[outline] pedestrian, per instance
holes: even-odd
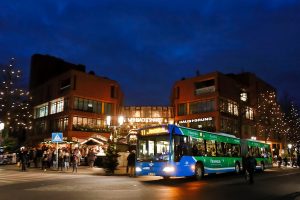
[[[77,174],[78,164],[78,158],[76,154],[74,152],[71,159],[72,166],[73,168],[72,173],[76,172]]]
[[[254,183],[254,178],[253,180],[254,173],[256,166],[256,161],[255,159],[250,152],[247,155],[246,159],[245,160],[245,167],[246,171],[245,169],[246,180],[248,181],[248,177],[249,179],[249,183],[252,184]]]
[[[45,171],[47,170],[48,164],[48,158],[49,160],[48,156],[48,152],[46,151],[43,152],[42,161],[42,170]]]
[[[288,160],[286,155],[283,160],[284,161],[284,165],[286,168],[288,164]]]
[[[278,168],[280,168],[282,163],[282,158],[279,154],[278,159]]]
[[[19,157],[20,157],[21,166],[21,170],[24,171],[26,171],[27,161],[28,161],[27,150],[26,152],[25,148],[22,147],[20,153]]]
[[[63,172],[64,164],[64,151],[63,150],[59,150],[58,157],[58,171],[60,167],[61,172],[62,170]]]
[[[70,155],[68,151],[69,150],[66,150],[64,156],[64,162],[65,164],[64,165],[66,170],[68,170],[70,165],[69,166],[70,160]]]
[[[94,149],[90,149],[87,156],[87,159],[89,167],[92,168],[94,167],[94,163],[96,158],[96,156],[93,150]]]
[[[130,177],[134,177],[135,175],[135,159],[136,155],[135,154],[135,150],[132,150],[128,156],[127,159],[128,163],[129,175]]]

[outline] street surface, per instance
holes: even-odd
[[[206,176],[204,180],[198,181],[187,178],[172,178],[169,180],[164,180],[160,177],[141,177],[133,178],[120,174],[116,176],[107,176],[96,174],[91,171],[83,170],[77,174],[54,171],[50,171],[44,172],[37,169],[30,169],[26,172],[22,172],[16,169],[10,167],[0,166],[0,200],[39,200],[43,199],[52,200],[62,200],[109,199],[147,200],[160,199],[183,199],[187,200],[198,199],[203,199],[207,200],[214,199],[227,199],[232,200],[236,199],[247,200],[258,200],[262,199],[267,200],[300,200],[300,168],[275,168],[267,170],[263,173],[256,173],[254,179],[255,183],[251,186],[245,181],[242,175],[228,174],[221,174],[210,176]]]

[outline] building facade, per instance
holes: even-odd
[[[241,138],[254,138],[271,143],[276,148],[280,148],[280,138],[278,138],[276,133],[269,138],[265,138],[257,134],[257,128],[255,119],[259,96],[263,92],[268,91],[272,91],[276,92],[274,88],[251,73],[233,74],[223,74],[219,72],[215,72],[203,75],[199,75],[195,77],[178,81],[174,84],[172,92],[172,104],[174,108],[175,118],[175,122],[176,124],[192,128],[216,132],[222,132],[232,134]]]
[[[91,137],[101,138],[103,137],[108,138],[111,131],[108,127],[117,123],[117,115],[120,111],[123,100],[123,94],[119,85],[116,81],[103,77],[96,76],[94,73],[87,73],[74,69],[69,69],[69,70],[53,77],[37,86],[31,87],[32,102],[34,115],[33,126],[33,132],[32,139],[38,141],[51,138],[51,133],[56,132],[63,132],[64,139],[70,141],[78,141],[78,139],[85,139]],[[110,115],[110,122],[106,121]]]
[[[127,129],[128,130],[141,128],[147,126],[152,126],[171,123],[172,125],[174,122],[174,118],[173,107],[167,106],[125,106],[121,108],[121,115],[124,116],[124,122],[123,127]]]

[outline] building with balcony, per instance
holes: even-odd
[[[218,72],[211,73],[177,81],[173,86],[171,99],[174,110],[176,124],[183,126],[215,132],[222,132],[232,134],[241,138],[255,138],[258,140],[266,141],[273,144],[273,148],[279,149],[281,144],[280,139],[277,134],[273,134],[270,138],[264,138],[258,135],[255,118],[260,93],[268,91],[272,91],[276,92],[274,88],[270,85],[256,76],[257,75],[251,73],[231,74],[225,74]]]

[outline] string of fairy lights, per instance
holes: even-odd
[[[290,129],[284,118],[284,114],[281,110],[280,105],[277,103],[276,96],[275,92],[271,91],[268,91],[264,93],[260,93],[257,111],[257,115],[258,119],[257,122],[258,131],[258,135],[262,137],[266,140],[268,140],[272,138],[280,139],[288,134]]]
[[[285,118],[287,122],[289,125],[290,129],[287,135],[287,141],[290,143],[296,145],[294,146],[299,146],[300,144],[300,119],[299,110],[295,104],[294,102],[291,102],[289,107],[288,112],[286,112]]]
[[[11,58],[8,65],[1,66],[2,70],[1,71],[0,96],[0,120],[4,123],[4,127],[9,131],[7,132],[12,132],[24,129],[32,129],[32,120],[31,122],[32,115],[30,111],[30,105],[29,103],[31,99],[29,92],[24,89],[19,88],[18,84],[21,79],[21,70],[15,68],[15,62],[16,62],[15,58]]]

